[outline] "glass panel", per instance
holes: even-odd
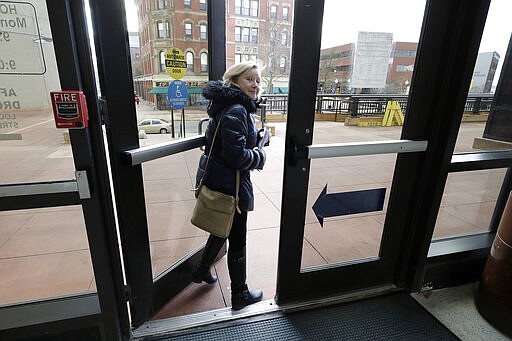
[[[497,138],[494,133],[493,129],[486,134],[485,131],[497,84],[501,76],[501,72],[512,30],[512,23],[509,19],[508,14],[512,8],[510,1],[504,0],[493,0],[491,2],[477,58],[462,120],[456,146],[454,152],[461,152],[512,149],[512,144],[509,139]],[[509,123],[509,127],[500,127],[500,129],[512,131],[512,123],[509,119],[505,121]],[[501,115],[499,109],[493,115]],[[468,144],[464,139],[470,139],[472,143]],[[470,135],[462,134],[462,130],[466,133],[471,131]]]
[[[11,304],[28,301],[96,291],[96,287],[84,221],[81,206],[68,206],[42,209],[7,211],[0,212],[0,293],[0,305]]]
[[[197,149],[142,164],[143,166],[144,183],[153,272],[155,277],[172,264],[177,262],[191,251],[200,247],[206,240],[206,233],[192,225],[189,219],[195,203],[194,193],[192,189],[195,185],[195,175],[201,151]]]
[[[449,173],[439,211],[433,236],[433,240],[439,239],[447,237],[452,237],[485,232],[489,231],[492,216],[496,202],[498,196],[506,173],[506,169],[491,169],[478,171]]]
[[[423,16],[425,1],[391,1],[381,2],[371,1],[345,2],[326,0],[322,36],[313,139],[314,144],[378,141],[400,139],[404,115],[408,114],[406,106]],[[362,156],[311,160],[305,232],[303,245],[302,264],[304,268],[374,257],[378,257],[389,192],[393,176],[396,154]],[[343,215],[342,207],[334,201],[341,193],[386,188],[383,210],[364,213]],[[322,209],[331,209],[321,226],[314,210],[320,215]],[[396,16],[397,10],[401,13],[400,20],[388,20]],[[327,196],[320,200],[323,189],[327,189]]]
[[[325,264],[331,264],[353,260],[361,258],[375,257],[379,255],[380,244],[389,192],[391,186],[396,158],[396,154],[382,154],[384,155],[364,156],[312,160],[310,176],[304,241],[303,246],[302,267],[308,267]],[[313,209],[314,204],[326,207],[342,208],[338,204],[329,200],[341,193],[355,191],[376,189],[385,188],[386,192],[383,210],[365,213],[341,215],[342,213],[324,218],[322,227],[316,214],[322,215],[320,208]],[[337,127],[324,125],[323,129],[331,135]],[[327,186],[327,196],[321,199],[321,192]]]
[[[74,178],[74,167],[69,138],[68,129],[56,129],[53,117],[49,92],[59,90],[60,86],[52,38],[45,1],[18,2],[2,1],[0,5],[0,21],[9,24],[0,26],[0,152],[2,159],[0,166],[0,184],[58,180]]]

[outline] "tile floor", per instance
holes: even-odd
[[[474,293],[478,284],[476,283],[472,283],[464,285],[450,288],[439,289],[423,294],[413,294],[412,296],[434,316],[459,337],[462,341],[502,341],[511,340],[512,338],[505,335],[495,328],[480,315],[475,305],[474,298]]]

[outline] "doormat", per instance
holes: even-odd
[[[242,340],[246,341],[277,340],[400,340],[460,340],[457,336],[436,319],[407,293],[394,293],[387,295],[320,308],[291,313],[252,322],[247,320],[233,325],[220,325],[216,328],[200,331],[196,329],[177,335],[147,339],[164,341],[171,340],[183,341],[190,340],[203,340],[207,341],[218,340]]]

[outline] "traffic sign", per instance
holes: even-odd
[[[186,72],[187,68],[187,63],[184,55],[182,51],[177,48],[172,49],[167,51],[165,62],[166,69],[170,76],[175,79],[179,79],[183,78]]]
[[[184,108],[187,104],[188,100],[188,91],[186,87],[185,83],[179,80],[175,80],[168,86],[168,99],[169,103],[173,109],[180,109]]]

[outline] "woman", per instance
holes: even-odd
[[[228,237],[228,268],[231,281],[232,305],[232,310],[239,310],[246,306],[261,301],[263,294],[261,290],[249,290],[246,281],[246,256],[247,212],[253,210],[254,206],[253,190],[250,175],[251,170],[263,168],[266,158],[264,150],[256,147],[259,141],[258,134],[253,115],[257,108],[257,100],[259,100],[261,75],[258,64],[252,61],[237,64],[228,69],[223,76],[223,81],[209,81],[203,90],[203,96],[210,101],[208,112],[210,119],[205,133],[206,141],[205,153],[201,156],[196,181],[202,178],[216,127],[220,124],[203,182],[211,189],[235,196],[236,170],[240,170],[239,204],[240,212],[235,213],[232,228]],[[193,281],[197,283],[205,282],[211,284],[217,282],[217,277],[211,273],[210,268],[216,256],[227,239],[210,235],[199,263],[195,268],[192,275]]]

